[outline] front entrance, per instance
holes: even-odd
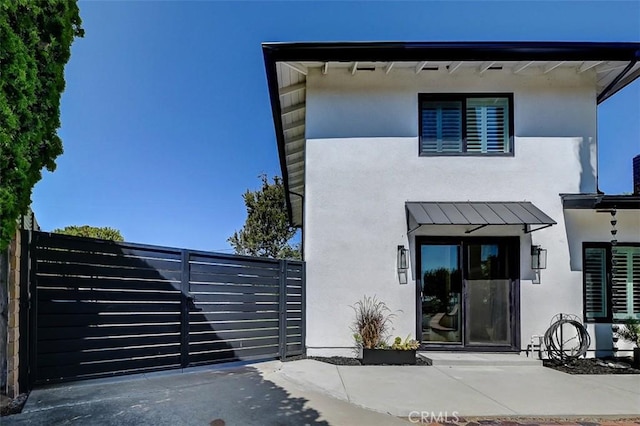
[[[418,334],[423,345],[431,348],[485,350],[512,350],[519,347],[517,332],[519,328],[518,307],[519,295],[518,289],[519,238],[437,238],[419,237],[417,241],[417,258],[420,274],[417,280],[418,302]]]

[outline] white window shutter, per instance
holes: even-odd
[[[466,115],[466,132],[467,152],[484,153],[502,153],[509,152],[509,107],[507,98],[467,98]]]

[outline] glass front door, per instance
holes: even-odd
[[[493,239],[444,239],[430,240],[426,238],[418,241],[420,273],[419,287],[420,299],[418,327],[423,344],[435,346],[442,345],[450,347],[513,347],[516,323],[515,317],[517,272],[519,249],[518,240],[513,238]]]

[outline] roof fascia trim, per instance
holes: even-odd
[[[273,51],[266,48],[263,44],[263,55],[265,64],[268,89],[270,100],[278,151],[280,165],[284,187],[287,213],[290,224],[294,225],[292,205],[290,197],[289,178],[286,163],[285,138],[281,118],[281,110],[279,97],[279,91],[277,79],[277,74],[276,61],[272,58]]]
[[[543,60],[547,61],[570,60],[582,61],[589,60],[630,61],[639,58],[640,43],[606,42],[439,42],[339,42],[315,43],[305,42],[303,43],[263,43],[263,50],[269,50],[273,61],[420,61],[428,59],[436,61],[457,60],[475,61],[490,60],[514,61],[525,60]]]

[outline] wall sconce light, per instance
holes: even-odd
[[[407,284],[408,282],[407,269],[408,271],[408,250],[402,245],[398,245],[397,250],[397,264],[398,276],[400,284]]]
[[[547,250],[542,248],[536,244],[531,247],[531,269],[536,270],[546,269],[547,259]]]

